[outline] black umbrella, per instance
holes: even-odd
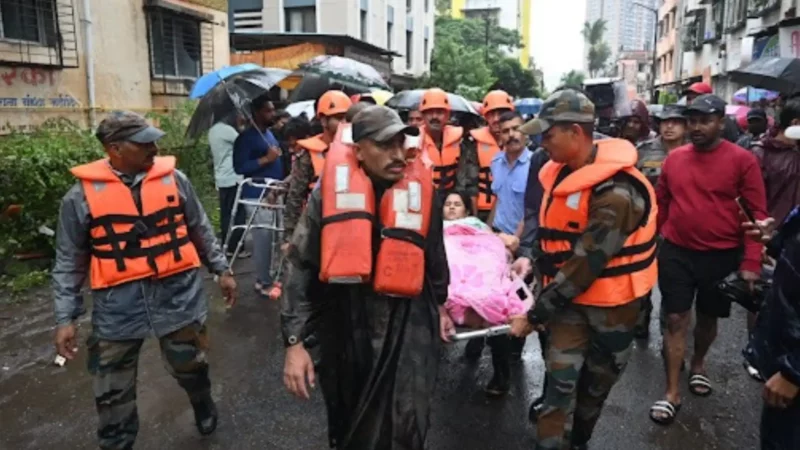
[[[784,93],[792,93],[800,88],[800,59],[794,58],[770,57],[765,57],[757,60],[743,68],[729,72],[732,80],[739,83],[756,87]]]
[[[196,138],[206,131],[217,122],[238,112],[249,115],[249,103],[254,99],[262,95],[290,74],[288,70],[272,68],[265,68],[251,64],[222,68],[217,74],[217,80],[207,74],[195,84],[191,98],[202,98],[196,109],[186,132],[187,138]],[[247,69],[237,72],[233,70],[237,68]]]
[[[305,100],[316,99],[327,90],[336,89],[344,91],[349,95],[367,92],[377,89],[392,91],[379,71],[369,65],[349,58],[330,55],[320,55],[300,65],[295,74],[304,77],[290,97],[291,103]]]
[[[392,108],[399,111],[409,111],[418,109],[423,96],[426,90],[424,89],[402,91],[396,94],[386,102],[385,106]],[[467,113],[479,116],[481,115],[475,109],[469,101],[459,95],[448,93],[448,98],[453,112],[462,113]]]

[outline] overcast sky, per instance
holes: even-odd
[[[532,28],[531,37],[532,55],[537,66],[544,71],[544,82],[547,89],[552,89],[557,87],[563,74],[572,70],[583,70],[583,39],[580,33],[585,20],[586,0],[533,0],[532,12]]]

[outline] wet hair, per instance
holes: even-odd
[[[320,134],[324,132],[324,129],[321,122],[317,117],[310,122],[310,131],[311,135],[316,135]]]
[[[472,210],[471,198],[464,192],[460,190],[451,190],[446,192],[445,196],[443,198],[442,206],[444,206],[445,200],[451,195],[453,194],[458,195],[464,205],[467,215],[469,215]]]
[[[345,117],[345,121],[351,124],[353,120],[358,113],[370,106],[372,106],[372,104],[365,102],[357,102],[350,107],[347,111]]]
[[[283,135],[285,139],[291,138],[300,139],[304,139],[311,136],[311,127],[309,121],[299,117],[297,118],[291,118],[286,124],[283,129]]]
[[[290,119],[292,118],[291,114],[286,111],[286,110],[281,109],[276,111],[275,115],[275,119],[277,120],[286,119]]]
[[[524,123],[524,119],[521,114],[516,111],[505,111],[500,115],[499,122],[501,123],[516,119],[517,118],[521,119]]]
[[[792,120],[800,119],[800,98],[795,97],[789,99],[783,106],[778,119],[779,129],[784,130],[791,125]]]
[[[254,99],[251,104],[251,108],[254,113],[259,112],[266,104],[271,103],[271,101],[267,93]]]

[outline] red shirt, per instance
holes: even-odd
[[[760,274],[761,245],[744,237],[736,197],[742,196],[758,220],[766,217],[766,200],[764,183],[757,159],[752,153],[726,140],[722,140],[716,148],[710,151],[697,151],[691,143],[671,151],[664,162],[657,187],[658,223],[661,234],[669,241],[679,246],[694,250],[721,250],[744,246],[744,258],[740,269]]]

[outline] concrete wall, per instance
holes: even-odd
[[[90,0],[94,58],[96,110],[100,119],[107,110],[126,109],[146,112],[154,108],[170,107],[186,98],[182,83],[177,95],[156,95],[151,84],[150,63],[144,0]],[[81,7],[81,0],[71,0],[74,7],[75,36],[78,53],[78,68],[14,66],[0,60],[0,135],[15,129],[23,130],[52,118],[64,117],[88,126],[89,103],[86,74],[87,59],[84,50],[85,38],[81,20],[86,17]],[[226,3],[213,0],[196,0],[192,1],[170,0],[172,3],[213,16],[214,24],[205,25],[213,37],[213,68],[218,68],[229,63],[229,43],[227,29],[227,15],[224,9],[214,9],[193,4],[198,3],[223,8]]]

